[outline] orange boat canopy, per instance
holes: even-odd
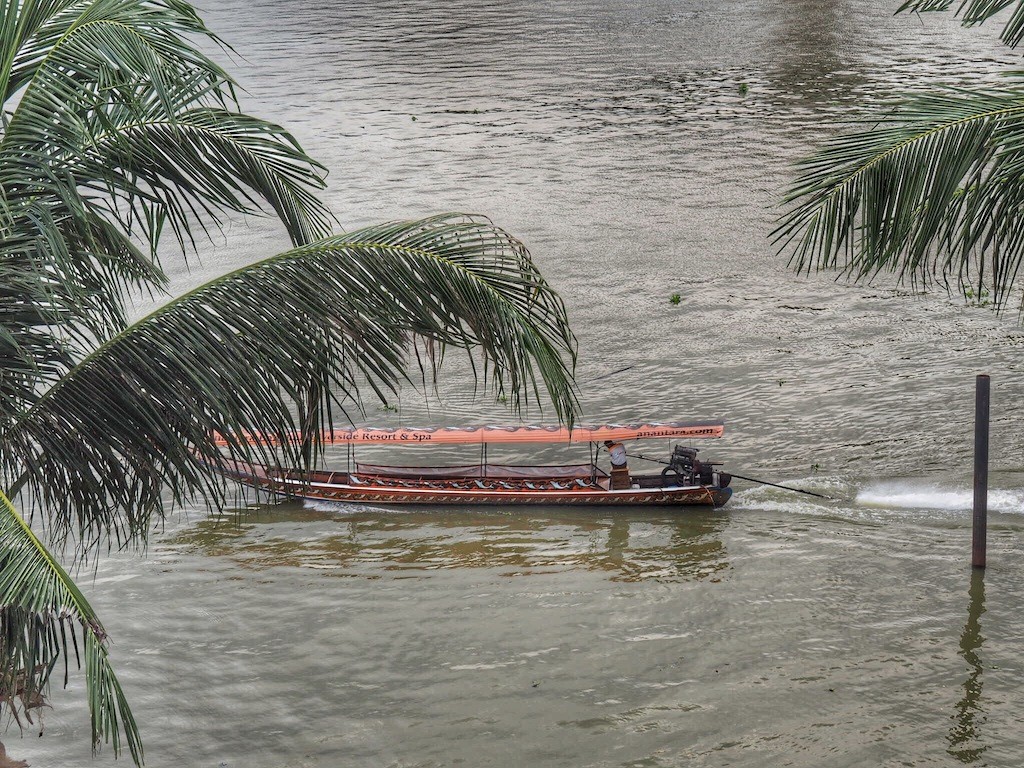
[[[577,426],[572,428],[536,426],[487,426],[463,428],[368,428],[324,430],[322,436],[323,444],[392,444],[415,445],[444,444],[541,443],[568,443],[573,444],[611,440],[720,438],[724,431],[724,423],[719,421],[710,422],[686,422]],[[276,444],[276,436],[249,432],[242,440],[251,444]],[[228,441],[218,434],[217,443],[224,446]]]

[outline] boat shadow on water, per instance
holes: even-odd
[[[649,510],[600,512],[554,507],[533,507],[529,509],[419,507],[394,510],[343,504],[286,502],[278,504],[253,505],[205,519],[165,540],[165,546],[205,556],[227,558],[249,569],[308,568],[339,576],[370,578],[423,577],[443,569],[493,569],[505,577],[579,570],[605,573],[613,581],[651,580],[673,582],[720,578],[730,568],[721,534],[729,518],[720,511],[690,508],[686,513]]]

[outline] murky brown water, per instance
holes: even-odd
[[[235,65],[254,112],[280,119],[331,169],[329,200],[345,227],[448,210],[481,211],[524,239],[569,306],[579,336],[584,403],[590,421],[722,417],[730,426],[712,454],[741,473],[788,481],[842,498],[827,503],[741,483],[730,507],[717,513],[381,511],[259,506],[241,525],[216,524],[196,510],[157,539],[148,557],[105,560],[90,593],[113,635],[116,664],[144,728],[150,766],[705,766],[1018,765],[1024,757],[1021,645],[1024,590],[1021,331],[1015,321],[940,296],[834,282],[832,275],[793,276],[766,240],[791,163],[838,120],[896,92],[934,82],[990,82],[1016,58],[984,31],[963,31],[943,17],[891,19],[895,3],[881,0],[702,2],[329,3],[228,1],[206,10],[207,21],[248,59]],[[968,562],[972,379],[980,371],[994,374],[993,485],[989,573],[972,585]],[[9,751],[38,765],[89,766],[87,726],[77,678],[48,717],[44,739],[8,737]],[[471,386],[455,377],[427,408],[414,392],[403,393],[400,414],[370,410],[369,422],[419,424],[508,420],[498,407],[471,400]],[[269,221],[232,224],[191,271],[175,270],[181,288],[285,247]]]

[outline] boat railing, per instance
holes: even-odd
[[[402,466],[373,464],[358,462],[355,470],[357,474],[388,477],[410,480],[465,480],[476,479],[545,481],[550,480],[573,480],[577,478],[606,477],[607,473],[603,470],[590,464],[552,465],[520,465],[485,463],[480,463],[450,466]]]

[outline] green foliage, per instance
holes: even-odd
[[[680,304],[681,300],[681,295],[678,293],[673,293],[670,298],[670,303],[674,305]]]
[[[303,246],[215,280],[171,302],[103,344],[59,380],[0,435],[6,446],[2,467],[10,477],[18,476],[51,513],[51,533],[93,545],[111,535],[123,546],[144,536],[167,488],[179,504],[201,494],[222,501],[225,489],[216,468],[225,466],[213,435],[265,431],[277,436],[284,454],[274,457],[242,440],[230,442],[231,454],[248,461],[301,465],[304,457],[289,436],[302,427],[294,404],[306,401],[312,382],[319,382],[335,406],[362,399],[364,387],[384,402],[406,376],[408,345],[416,343],[428,377],[446,345],[485,351],[485,369],[498,393],[508,393],[516,407],[530,392],[539,397],[534,365],[561,418],[571,419],[575,406],[571,377],[561,354],[573,346],[562,303],[536,271],[521,244],[485,220],[461,216],[442,216],[420,221],[371,227]]]
[[[956,13],[961,19],[964,26],[975,26],[985,22],[1008,8],[1012,8],[1000,36],[1003,42],[1012,47],[1019,45],[1024,39],[1024,4],[1018,0],[960,0]],[[948,11],[953,5],[952,0],[907,0],[899,7],[898,12],[908,11],[917,12]]]
[[[0,90],[4,98],[0,147],[0,472],[8,496],[0,497],[0,701],[20,722],[37,708],[60,659],[69,662],[68,640],[80,633],[85,666],[94,744],[126,745],[137,764],[143,759],[138,729],[107,659],[105,632],[83,596],[8,500],[18,494],[42,515],[49,537],[80,555],[109,542],[140,546],[167,505],[199,498],[218,506],[229,491],[220,471],[230,459],[308,466],[320,449],[294,444],[294,432],[328,423],[334,410],[372,395],[387,403],[414,359],[425,383],[451,347],[466,350],[478,374],[517,409],[529,399],[549,397],[560,420],[572,422],[577,408],[572,373],[576,347],[561,300],[542,278],[523,245],[482,217],[454,215],[376,226],[329,238],[330,216],[316,197],[324,174],[283,128],[239,112],[232,79],[202,52],[196,41],[218,42],[190,7],[179,0],[0,0]],[[184,251],[227,216],[264,211],[282,221],[295,248],[210,282],[129,325],[125,303],[132,292],[160,293],[166,285],[156,246],[168,233]],[[225,457],[214,443],[214,433],[235,434],[250,430],[267,431],[284,439],[278,450],[231,440]]]
[[[989,290],[982,288],[976,292],[972,287],[968,286],[964,291],[965,298],[970,302],[972,306],[981,307],[988,307],[991,303]]]
[[[7,498],[0,492],[0,549],[4,562],[0,572],[0,699],[9,703],[12,715],[20,725],[22,716],[32,723],[32,710],[42,706],[51,675],[60,656],[68,657],[68,643],[79,632],[85,655],[94,740],[112,741],[115,752],[120,751],[121,729],[131,754],[137,765],[142,763],[142,747],[137,725],[108,659],[105,632],[95,612],[74,582],[35,535]]]
[[[784,201],[789,207],[772,235],[797,269],[838,268],[859,279],[886,270],[912,282],[957,284],[977,295],[988,285],[992,303],[1002,308],[1016,280],[1024,250],[1024,89],[1017,73],[1005,88],[978,90],[948,89],[928,95],[905,98],[884,114],[870,120],[870,129],[831,138],[816,155],[800,163],[800,175]],[[965,25],[979,24],[1006,7],[1014,7],[1001,37],[1009,44],[1017,45],[1024,35],[1024,1],[967,0],[958,9]],[[906,2],[900,10],[923,11],[946,10],[950,3],[931,0]]]

